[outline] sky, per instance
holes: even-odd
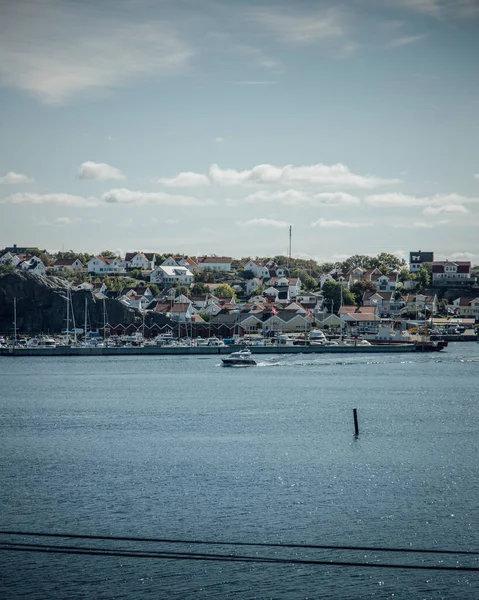
[[[294,1],[202,0],[0,0],[0,247],[14,245],[97,253],[106,248],[121,253],[134,250],[235,256],[268,256],[288,253],[288,230],[292,225],[292,252],[295,257],[331,261],[357,254],[390,252],[406,258],[410,250],[435,251],[436,257],[479,261],[479,0],[298,0]]]

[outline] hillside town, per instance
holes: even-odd
[[[130,333],[141,328],[145,337],[156,335],[166,328],[191,336],[212,335],[223,337],[257,334],[271,336],[278,333],[303,334],[317,328],[332,332],[342,329],[357,335],[376,331],[383,321],[399,323],[402,329],[410,328],[422,321],[430,322],[434,330],[443,333],[456,333],[476,327],[479,322],[479,268],[468,261],[436,260],[434,251],[410,251],[408,263],[392,254],[380,253],[376,257],[356,255],[340,263],[323,263],[284,256],[236,259],[228,256],[188,256],[138,251],[119,256],[108,250],[95,256],[84,253],[66,252],[50,253],[45,250],[14,245],[0,250],[0,273],[27,273],[43,279],[58,278],[65,280],[72,291],[90,292],[97,300],[107,299],[118,302],[142,315],[142,324],[107,323],[112,333]],[[152,325],[144,325],[149,315],[162,316]]]

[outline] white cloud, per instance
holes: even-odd
[[[10,184],[10,185],[26,183],[33,183],[34,179],[27,176],[28,175],[21,174],[11,171],[4,176],[0,177],[0,184]]]
[[[112,180],[121,180],[126,178],[121,171],[115,167],[112,166],[105,163],[96,163],[92,161],[87,161],[82,163],[78,171],[78,179],[88,179],[101,181]]]
[[[392,48],[400,47],[418,42],[427,37],[427,34],[420,34],[418,35],[406,36],[394,39],[388,45]]]
[[[303,191],[292,189],[287,190],[279,190],[271,191],[261,190],[250,194],[243,199],[247,203],[270,202],[279,203],[285,205],[310,205],[314,206],[321,205],[337,206],[342,205],[356,205],[360,203],[360,198],[341,192],[325,192],[312,195]]]
[[[340,163],[332,165],[319,163],[314,165],[298,166],[287,165],[283,167],[266,164],[257,165],[250,169],[240,171],[235,169],[222,169],[216,164],[212,164],[207,175],[189,172],[183,172],[171,179],[162,178],[156,181],[168,185],[178,185],[178,182],[197,180],[201,186],[209,183],[221,186],[237,186],[257,184],[284,185],[325,186],[327,187],[338,186],[349,188],[370,189],[385,185],[395,184],[401,181],[397,179],[385,179],[370,175],[359,175],[351,172],[348,167]],[[336,196],[335,202],[341,203],[341,196]],[[326,200],[326,196],[315,198]],[[342,200],[347,199],[344,195]]]
[[[265,218],[258,218],[242,222],[238,222],[237,225],[241,227],[256,227],[279,228],[281,229],[288,228],[291,224],[287,222],[273,219]]]
[[[53,222],[56,224],[61,225],[68,225],[81,222],[83,220],[79,218],[61,217],[57,217],[59,218],[55,218]]]
[[[368,227],[372,226],[372,223],[362,222],[351,222],[335,220],[328,220],[322,218],[312,223],[311,222],[311,227],[332,228],[357,228]]]
[[[269,29],[282,41],[284,40],[295,43],[306,44],[313,43],[321,40],[341,37],[345,35],[344,28],[338,11],[333,9],[328,10],[314,14],[300,16],[289,14],[282,14],[275,10],[265,10],[261,9],[253,13],[255,20],[268,29]]]
[[[154,180],[155,183],[159,183],[171,187],[195,187],[209,185],[211,180],[205,175],[193,172],[183,172],[172,178],[158,178]]]
[[[119,6],[117,11],[98,9],[94,4],[88,3],[59,2],[55,0],[44,0],[40,2],[5,2],[0,8],[0,84],[28,91],[47,103],[62,103],[77,93],[89,90],[110,88],[121,85],[135,77],[156,74],[175,73],[184,68],[192,55],[192,51],[176,34],[171,25],[161,21],[135,22],[135,14],[125,14],[127,6]]]
[[[436,18],[469,18],[479,15],[479,8],[477,0],[400,0],[400,4],[404,7],[419,13]],[[392,4],[389,0],[385,0],[385,5],[397,8],[397,4]]]
[[[465,206],[458,204],[454,205],[431,206],[427,207],[423,210],[423,214],[428,215],[436,215],[442,213],[458,213],[465,214],[470,212]]]
[[[340,192],[334,192],[330,193],[326,192],[316,194],[313,198],[318,201],[322,204],[334,206],[339,205],[356,205],[360,204],[360,199],[357,197],[346,193]]]
[[[461,205],[471,203],[479,203],[479,198],[463,196],[458,194],[438,194],[431,196],[421,197],[399,193],[384,193],[386,194],[368,195],[365,200],[367,204],[377,207],[416,207],[457,205]]]
[[[43,205],[48,204],[53,205],[73,207],[92,207],[98,205],[98,199],[91,197],[83,197],[69,194],[61,193],[40,194],[34,193],[16,193],[5,198],[3,202],[14,204],[24,204]]]
[[[211,200],[204,201],[195,197],[187,196],[174,195],[162,192],[147,192],[135,191],[122,188],[120,189],[113,189],[103,194],[101,199],[105,202],[111,204],[126,204],[141,205],[148,204],[178,206],[202,206],[208,204],[212,204]]]
[[[475,174],[474,173],[474,178],[479,180],[479,173]]]
[[[215,139],[216,142],[219,143],[223,143],[225,141],[223,137],[219,136],[218,135]]]
[[[413,222],[412,226],[414,227],[412,228],[425,229],[432,229],[446,224],[449,222],[446,220],[440,220],[442,221],[430,222]]]

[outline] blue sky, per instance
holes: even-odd
[[[287,252],[289,224],[293,224],[293,254],[328,261],[357,253],[394,252],[403,257],[409,250],[434,250],[438,256],[479,260],[479,78],[476,71],[479,52],[479,1],[471,0],[360,0],[344,2],[300,1],[295,2],[104,0],[100,3],[82,0],[7,0],[0,3],[0,246],[16,244],[97,252],[107,248],[123,252],[136,249],[241,256],[270,255]]]

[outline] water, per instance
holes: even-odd
[[[478,407],[479,344],[452,344],[444,354],[264,356],[258,368],[222,369],[218,357],[130,357],[0,358],[0,529],[191,539],[479,550]],[[0,552],[0,597],[4,599],[144,599],[301,599],[312,598],[479,599],[479,574],[294,565],[221,563]],[[431,563],[429,557],[345,552],[240,548],[240,554],[335,560],[380,560],[410,564]],[[231,548],[174,547],[169,550],[227,553]],[[355,440],[352,410],[358,407],[361,436]],[[465,566],[479,566],[473,559],[460,559]],[[453,564],[457,557],[442,557],[446,564]]]

